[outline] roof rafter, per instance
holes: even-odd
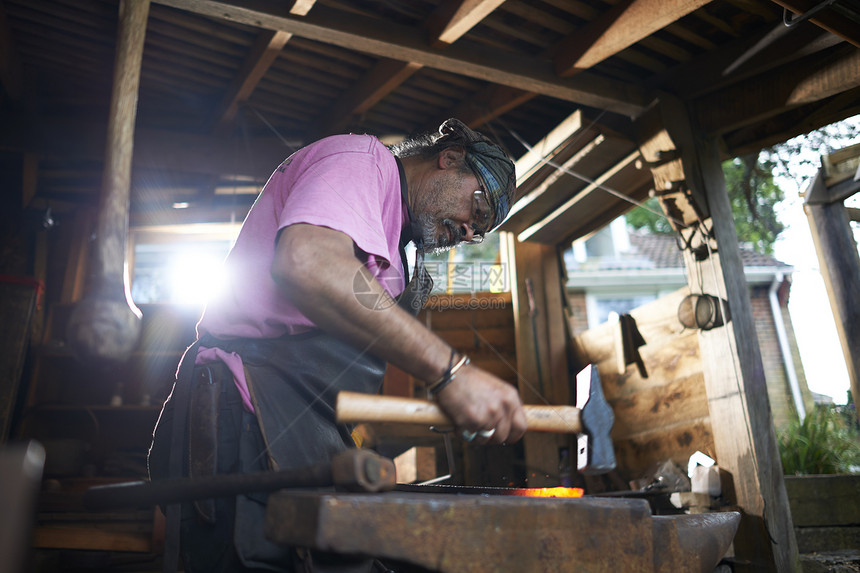
[[[365,112],[393,91],[415,73],[424,67],[421,63],[400,61],[385,58],[370,70],[358,83],[354,89],[344,94],[326,114],[326,120],[317,123],[321,126],[317,131],[321,136],[340,131],[353,116]],[[436,48],[443,48],[457,40],[505,0],[446,0],[440,4],[427,21],[427,26],[431,45]]]
[[[293,35],[287,32],[267,30],[259,34],[240,71],[225,94],[219,109],[215,131],[222,132],[232,124],[241,102],[247,101],[263,76],[276,59],[283,48]],[[313,6],[316,0],[298,0],[289,11],[293,14],[299,16],[305,16]]]
[[[304,19],[289,14],[276,2],[265,0],[239,5],[223,0],[155,0],[159,3],[200,14],[264,28],[289,32],[299,36],[383,57],[391,57],[450,72],[543,94],[560,99],[612,111],[619,114],[635,116],[642,112],[652,99],[648,93],[636,86],[598,76],[579,77],[571,79],[556,77],[549,64],[527,57],[510,54],[499,55],[496,51],[472,43],[453,46],[441,53],[428,48],[418,37],[414,28],[381,23],[375,20],[352,15],[347,18],[320,8]]]
[[[710,2],[710,0],[623,0],[597,19],[570,35],[560,43],[555,60],[555,71],[561,76],[568,76],[587,69],[625,49]]]
[[[12,99],[17,101],[21,99],[23,94],[21,66],[17,56],[17,52],[12,41],[12,35],[9,30],[4,7],[0,2],[0,83]]]
[[[694,114],[700,127],[707,133],[720,134],[749,125],[802,105],[815,102],[860,86],[860,51],[853,49],[847,50],[835,50],[824,56],[817,54],[707,95],[696,101]]]
[[[431,45],[436,48],[451,44],[464,35],[502,4],[506,0],[448,0],[441,3],[428,20],[426,26],[430,35]]]

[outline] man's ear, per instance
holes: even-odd
[[[439,169],[444,169],[455,168],[461,166],[465,158],[465,148],[458,146],[453,146],[443,149],[439,154],[437,160],[437,165]]]

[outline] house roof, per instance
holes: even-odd
[[[685,266],[682,252],[674,236],[650,233],[642,230],[629,232],[630,249],[612,256],[590,257],[583,263],[576,263],[572,257],[568,257],[568,275],[573,281],[588,284],[588,278],[602,277],[608,280],[621,280],[621,284],[632,277],[636,277],[636,282],[661,281],[669,277],[671,282],[685,282]],[[746,246],[741,246],[741,257],[748,276],[766,275],[771,277],[776,273],[789,274],[793,268],[770,255],[759,253]]]

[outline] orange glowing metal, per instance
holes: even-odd
[[[581,488],[565,487],[548,487],[544,488],[520,488],[512,490],[513,494],[518,496],[533,497],[553,497],[576,498],[583,497],[585,491]]]

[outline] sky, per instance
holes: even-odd
[[[815,172],[815,167],[796,165],[792,167],[794,178],[775,177],[775,181],[785,193],[786,199],[775,207],[782,223],[787,227],[779,236],[774,246],[774,254],[776,258],[794,267],[789,304],[789,310],[801,357],[808,386],[811,391],[831,396],[836,404],[846,403],[850,386],[847,370],[841,347],[806,216],[803,210],[803,200],[800,195]],[[853,143],[860,143],[860,115],[845,121],[852,126],[853,136],[848,144],[837,146],[841,148]],[[860,207],[860,193],[847,200],[846,205]],[[810,151],[806,156],[818,163],[820,154]],[[855,237],[860,243],[860,233],[855,225]]]

